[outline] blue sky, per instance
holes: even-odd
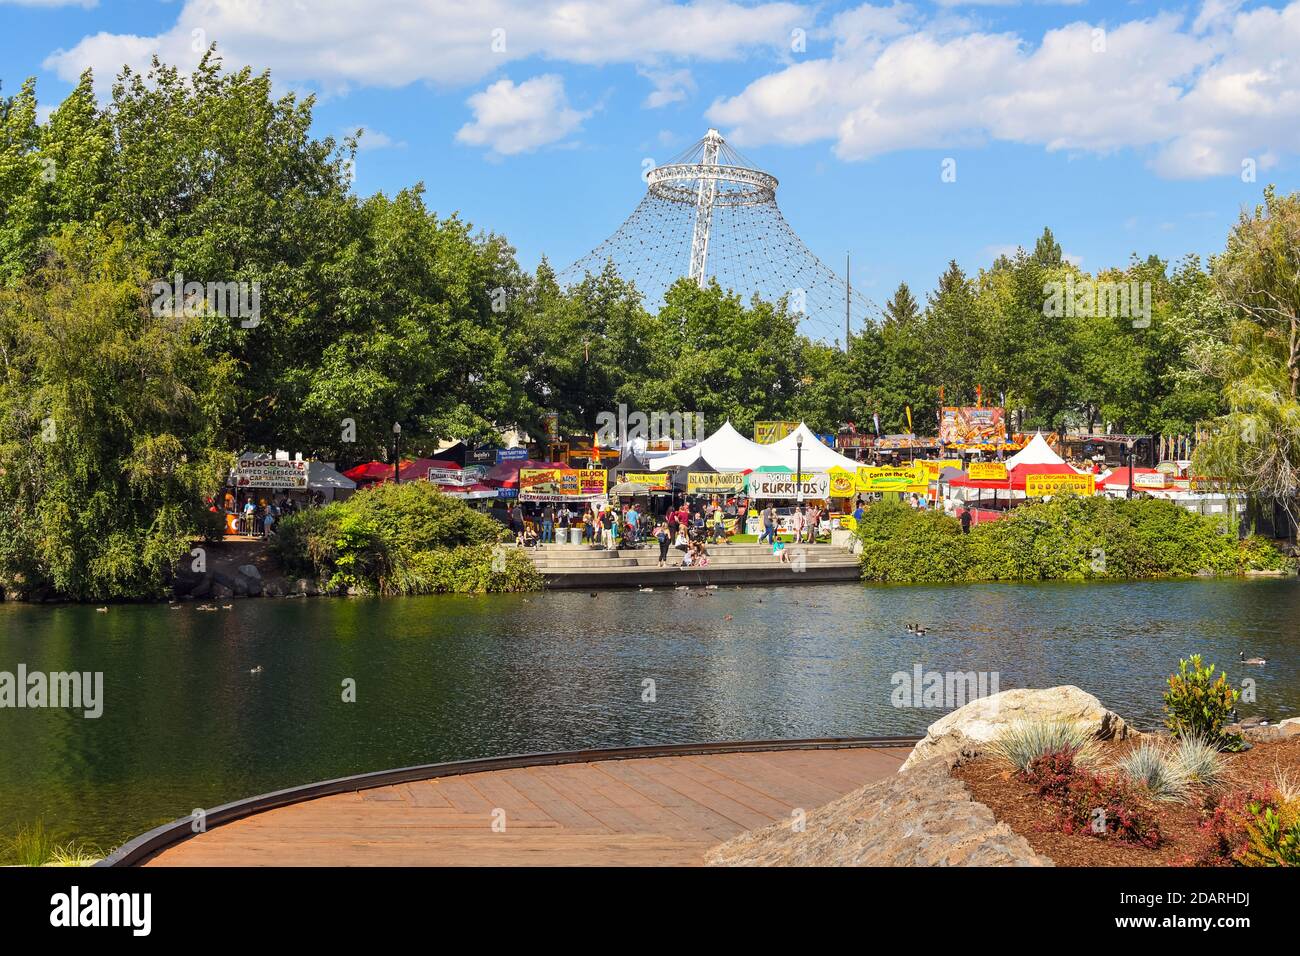
[[[270,69],[284,89],[318,92],[317,129],[325,135],[366,127],[354,187],[363,194],[425,182],[429,206],[509,237],[529,269],[544,255],[565,266],[613,232],[643,195],[642,161],[670,159],[714,125],[747,157],[780,179],[779,205],[808,246],[838,271],[851,253],[855,284],[879,304],[904,280],[922,297],[951,257],[971,272],[1051,226],[1067,252],[1089,271],[1126,263],[1132,253],[1177,257],[1218,252],[1241,207],[1258,203],[1265,183],[1296,190],[1300,135],[1300,2],[1221,0],[1180,4],[1137,2],[828,3],[640,0],[369,0],[130,0],[0,0],[0,82],[7,93],[34,74],[43,106],[56,104],[86,66],[94,67],[103,95],[123,62],[139,65],[153,52],[183,66],[210,40],[234,63]],[[941,180],[946,158],[956,159],[956,182]],[[1242,162],[1254,163],[1256,182],[1243,182]]]

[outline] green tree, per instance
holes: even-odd
[[[42,268],[13,288],[0,290],[0,504],[6,527],[0,539],[0,589],[11,596],[51,592],[78,599],[128,598],[161,593],[171,567],[203,526],[205,497],[214,494],[234,460],[216,442],[215,427],[223,412],[232,370],[229,361],[212,362],[193,341],[193,322],[180,315],[155,314],[148,305],[149,270],[130,255],[120,229],[105,233],[70,228],[54,240]]]

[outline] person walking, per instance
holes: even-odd
[[[721,505],[715,501],[713,513],[713,543],[719,542],[726,543],[725,517],[723,509]]]
[[[541,544],[547,544],[554,542],[555,512],[553,506],[547,504],[543,516],[543,529],[541,539]]]
[[[776,528],[776,519],[775,510],[770,503],[762,512],[762,517],[764,532],[760,539],[760,544],[765,540],[773,544],[777,541]]]
[[[963,534],[969,534],[972,517],[969,507],[963,507],[960,513],[960,520]]]
[[[662,568],[666,566],[666,562],[671,538],[666,523],[660,523],[655,530],[655,537],[658,541],[659,547],[658,567]]]
[[[795,543],[802,543],[806,518],[802,504],[795,509],[791,519],[791,529],[793,533],[793,539]]]

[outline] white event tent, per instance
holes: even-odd
[[[1061,465],[1067,463],[1050,446],[1043,437],[1040,430],[1020,451],[1006,459],[1005,463],[1008,471],[1024,465]]]
[[[766,466],[785,465],[784,456],[773,451],[774,446],[761,445],[743,437],[728,421],[710,436],[691,447],[653,461],[650,466],[654,470],[693,466],[702,459],[718,471],[744,471]]]
[[[854,473],[861,463],[840,454],[822,442],[806,424],[801,422],[797,429],[778,441],[769,446],[764,446],[781,455],[783,459],[782,463],[793,472],[800,460],[799,439],[803,439],[801,458],[803,472],[823,472],[835,467],[841,468]]]

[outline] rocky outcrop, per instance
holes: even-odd
[[[1248,718],[1239,723],[1226,726],[1223,731],[1229,734],[1236,733],[1241,735],[1248,741],[1252,742],[1281,740],[1300,736],[1300,717],[1284,719],[1274,725],[1259,718]]]
[[[902,770],[935,757],[977,753],[1009,724],[1024,720],[1051,720],[1080,724],[1091,730],[1098,739],[1124,739],[1137,733],[1118,715],[1104,707],[1096,697],[1073,685],[1065,685],[1046,689],[1014,689],[977,699],[951,712],[930,725],[925,738],[916,745]]]
[[[705,863],[716,866],[1052,866],[1051,860],[1034,852],[1025,839],[997,820],[988,807],[973,800],[964,784],[948,774],[955,757],[928,760],[809,812],[800,831],[789,820],[742,834],[710,850]]]

